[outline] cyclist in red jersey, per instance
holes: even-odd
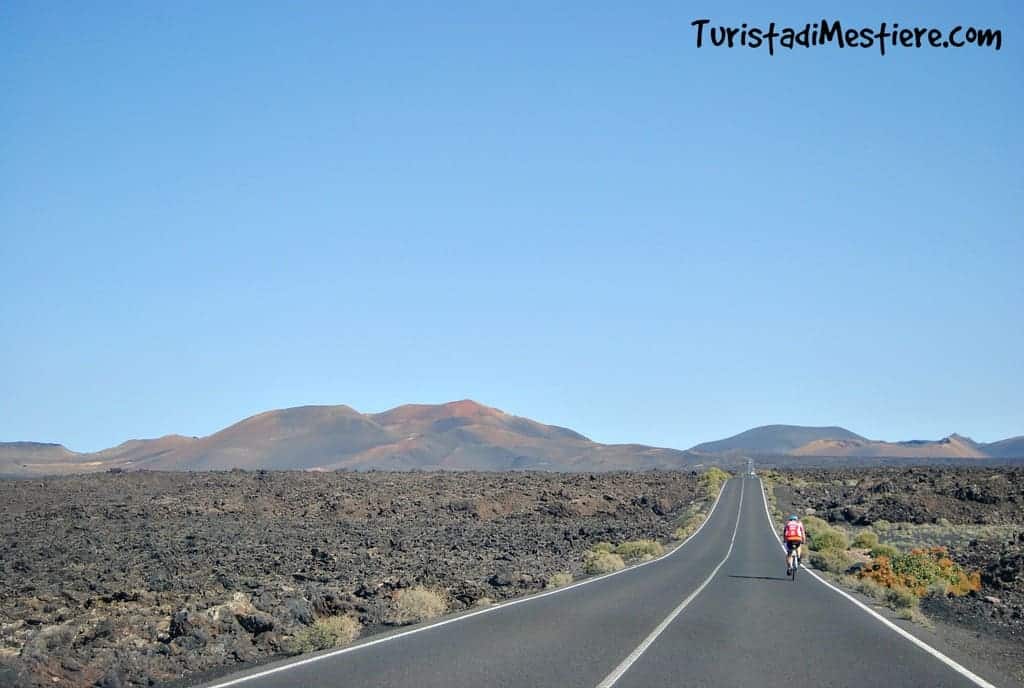
[[[791,574],[794,563],[794,555],[802,558],[802,548],[806,540],[806,533],[803,525],[797,515],[793,514],[788,518],[783,531],[783,538],[786,548],[787,576]]]

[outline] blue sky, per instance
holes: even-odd
[[[470,397],[521,415],[572,427],[597,439],[685,447],[764,423],[835,424],[881,439],[935,438],[956,431],[987,441],[1024,433],[1024,154],[1021,133],[1024,10],[1016,2],[971,3],[791,2],[781,11],[751,2],[300,3],[3,3],[0,16],[0,440],[58,441],[80,451],[173,432],[201,436],[263,409],[311,403],[346,403],[365,411]],[[840,50],[834,47],[780,51],[696,47],[690,21],[706,17],[723,24],[801,24],[827,17],[852,25],[982,26],[1003,29],[1003,50]]]

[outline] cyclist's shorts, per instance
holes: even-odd
[[[786,544],[787,552],[790,553],[794,552],[803,544],[799,541],[787,541]]]

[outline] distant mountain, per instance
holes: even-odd
[[[833,458],[983,459],[994,458],[1024,458],[1024,436],[986,444],[976,442],[965,436],[954,434],[939,440],[917,440],[897,442],[870,440],[840,427],[810,427],[783,425],[771,425],[755,428],[726,439],[697,445],[689,451],[699,454],[735,456],[777,456]]]
[[[687,452],[636,445],[603,445],[569,429],[540,423],[468,400],[436,405],[406,405],[378,414],[363,414],[347,406],[307,406],[264,412],[241,421],[210,436],[195,438],[173,435],[151,440],[133,440],[100,452],[85,454],[74,453],[61,446],[20,442],[0,444],[0,475],[32,475],[117,469],[186,470],[268,469],[273,470],[410,469],[606,471],[682,468],[705,460]]]
[[[969,439],[955,434],[937,441],[916,441],[892,442],[861,440],[816,440],[793,450],[790,454],[797,456],[841,457],[846,456],[902,458],[990,458],[981,446]]]
[[[987,455],[996,458],[1024,458],[1024,435],[982,445],[983,449]]]
[[[602,445],[572,430],[505,413],[468,399],[439,405],[408,404],[381,413],[363,414],[348,406],[306,406],[263,412],[202,438],[171,435],[154,439],[132,440],[95,453],[76,453],[59,444],[28,442],[0,443],[0,476],[25,476],[93,472],[111,469],[189,471],[242,469],[295,470],[529,470],[584,471],[679,469],[707,463],[733,463],[747,456],[787,457],[788,461],[842,460],[846,462],[898,459],[939,460],[1024,459],[1024,435],[984,445],[955,434],[937,441],[884,442],[867,439],[841,427],[762,426],[722,440],[700,444],[687,451],[628,444]]]
[[[0,444],[0,467],[7,463],[22,461],[41,464],[61,463],[73,461],[77,455],[60,444],[29,442],[9,442]]]
[[[691,451],[710,454],[745,453],[760,455],[785,455],[811,442],[826,440],[853,441],[867,441],[866,439],[850,431],[840,427],[814,427],[787,425],[768,425],[754,428],[725,439],[701,444],[692,447]]]

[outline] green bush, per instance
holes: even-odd
[[[807,532],[812,533],[831,529],[831,527],[827,521],[815,516],[807,516],[803,519],[803,523]]]
[[[892,558],[891,565],[893,573],[904,581],[904,585],[920,596],[926,594],[930,586],[940,581],[944,584],[946,593],[961,596],[980,589],[980,574],[966,572],[949,557],[946,548],[934,547],[927,550],[915,550]]]
[[[877,534],[869,530],[865,530],[857,534],[852,543],[854,547],[865,549],[870,549],[878,545],[879,540]]]
[[[939,582],[943,583],[946,595],[961,596],[980,590],[981,582],[979,572],[966,572],[948,556],[948,552],[943,546],[926,549],[917,549],[905,554],[898,554],[892,557],[878,557],[858,573],[862,577],[868,577],[887,587],[908,590],[918,597],[926,595]]]
[[[848,542],[844,533],[834,528],[828,528],[808,533],[811,549],[816,551],[837,550],[845,550],[848,546]]]
[[[840,549],[828,549],[821,551],[812,551],[810,557],[811,564],[819,570],[836,573],[844,573],[852,566],[852,562],[844,550]]]
[[[600,574],[613,572],[624,568],[625,564],[621,556],[617,554],[609,552],[591,552],[585,552],[584,559],[584,570],[589,574]]]
[[[728,472],[714,466],[707,469],[700,477],[700,483],[706,498],[716,498],[722,486],[731,476]]]
[[[615,546],[608,542],[598,542],[590,548],[590,551],[597,553],[613,553],[615,550]]]
[[[629,560],[643,558],[651,558],[663,555],[665,550],[661,543],[651,540],[643,540],[637,540],[624,542],[616,547],[614,553],[619,555],[625,560]]]
[[[888,557],[891,559],[899,555],[899,550],[895,547],[888,544],[880,543],[872,547],[869,553],[872,558],[876,558],[882,556]]]

